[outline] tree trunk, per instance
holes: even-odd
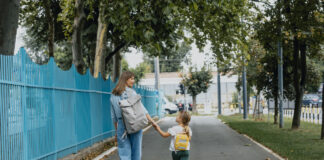
[[[102,76],[104,76],[105,66],[104,61],[105,63],[105,57],[104,59],[105,53],[106,43],[107,35],[106,37],[107,28],[107,24],[104,22],[106,22],[104,19],[104,9],[103,2],[101,2],[100,5],[99,9],[98,26],[97,32],[96,49],[94,67],[94,77],[98,77],[98,73],[100,72]]]
[[[250,107],[250,87],[248,87],[247,92],[247,115],[249,115],[250,111],[249,113]]]
[[[113,56],[119,52],[120,52],[121,49],[127,45],[125,42],[121,42],[123,43],[120,43],[120,45],[116,46],[114,50],[107,55],[107,57],[105,57],[105,64],[106,64],[110,61]]]
[[[241,104],[241,93],[242,92],[238,91],[238,102],[239,114],[241,114],[241,107],[242,109]],[[240,77],[239,75],[238,77]]]
[[[278,96],[276,93],[274,100],[275,100],[275,104],[274,109],[275,110],[274,117],[274,124],[278,124]]]
[[[196,98],[198,96],[194,95],[192,96],[193,102],[192,110],[193,114],[197,114],[199,112],[197,111]]]
[[[19,8],[20,4],[20,0],[0,0],[0,54],[9,55],[14,55],[15,43],[17,30],[18,26]]]
[[[121,68],[122,70],[121,65],[121,56],[119,52],[113,56],[113,70],[112,77],[112,81],[115,82],[117,81],[121,74]]]
[[[51,0],[44,0],[44,3],[45,13],[48,25],[48,36],[47,34],[48,41],[48,45],[49,57],[54,57],[54,31],[55,33],[54,28],[54,20],[53,13],[51,9],[52,9]]]
[[[300,67],[299,60],[299,42],[296,36],[295,35],[293,44],[294,48],[294,57],[293,55],[294,61],[294,65],[293,69],[294,73],[294,80],[295,98],[295,104],[293,120],[292,125],[292,129],[298,129],[300,125],[301,104],[302,97],[300,96],[302,95],[301,92],[300,80],[299,65]]]
[[[323,84],[322,88],[323,86],[322,91],[322,126],[321,135],[321,139],[324,139],[324,82]]]
[[[89,66],[89,70],[91,75],[94,76],[94,70],[93,61],[91,59],[91,53],[90,53],[87,58],[87,62]]]
[[[83,69],[85,64],[83,60],[82,49],[82,31],[85,18],[84,10],[83,9],[83,5],[84,1],[82,0],[76,0],[75,3],[75,8],[74,12],[75,14],[73,27],[72,44],[73,62],[79,73],[83,73]]]
[[[261,95],[259,91],[258,94],[259,95],[258,98],[258,108],[257,113],[258,117],[257,115],[258,119],[262,119],[260,112],[261,114],[260,110],[261,106]]]

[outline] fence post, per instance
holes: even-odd
[[[20,52],[19,55],[21,59],[21,70],[20,74],[21,78],[21,82],[23,85],[21,88],[21,94],[22,102],[23,116],[24,121],[23,124],[23,145],[24,159],[27,160],[28,158],[28,120],[27,116],[28,116],[27,112],[26,101],[26,57],[24,51],[25,53],[25,50],[21,48],[19,52]]]

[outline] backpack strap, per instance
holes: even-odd
[[[126,139],[127,137],[127,132],[126,127],[125,120],[123,116],[123,113],[122,115],[122,119],[124,127],[124,131],[125,130],[121,138],[122,139]],[[127,90],[126,88],[125,92],[126,90],[127,99],[128,99],[133,96],[132,90]]]
[[[128,99],[133,96],[134,96],[133,92],[135,91],[133,89],[129,89],[127,90],[126,88],[126,92]]]
[[[134,97],[133,90],[131,89],[127,90],[126,88],[125,92],[126,90],[127,100],[134,99]],[[124,115],[122,115],[124,127],[124,131],[125,130],[121,138],[122,139],[126,139],[127,137],[127,132],[126,127],[125,120],[123,116]]]

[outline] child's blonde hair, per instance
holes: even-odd
[[[190,112],[185,111],[181,111],[179,115],[180,119],[181,119],[182,123],[184,126],[184,131],[187,135],[188,137],[190,136],[189,133],[189,123],[191,119],[191,117],[189,113]]]

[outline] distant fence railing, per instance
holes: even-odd
[[[71,70],[63,71],[59,69],[52,58],[44,65],[38,65],[31,61],[24,48],[21,48],[16,56],[8,56],[0,55],[0,143],[0,160],[58,159],[92,145],[97,142],[113,136],[115,133],[110,114],[110,101],[111,91],[115,85],[110,79],[105,81],[101,78],[95,79],[88,72],[84,75],[80,75],[72,64]],[[144,105],[152,116],[159,116],[161,112],[161,97],[155,90],[141,87],[135,87],[135,90],[143,96],[142,101]]]
[[[301,121],[309,122],[317,124],[322,124],[322,108],[317,105],[304,105],[301,109],[301,113],[300,117]],[[291,118],[293,118],[294,112],[294,108],[285,108],[284,107],[283,112],[284,117]],[[270,113],[273,114],[274,114],[274,109],[272,108],[270,108]]]

